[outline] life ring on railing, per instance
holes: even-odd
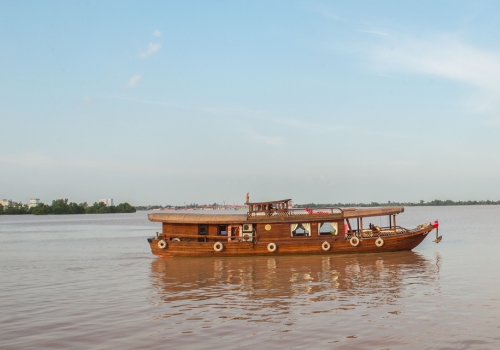
[[[331,247],[330,243],[326,241],[325,240],[322,244],[322,246],[321,246],[323,251],[329,251]]]
[[[274,243],[269,243],[267,246],[268,251],[271,252],[275,252],[277,248],[277,245]]]
[[[223,243],[219,242],[215,242],[213,246],[214,250],[217,252],[221,252],[224,248],[224,247]]]
[[[182,241],[180,240],[182,239],[175,237],[177,238],[172,238],[171,241],[178,242]]]
[[[158,247],[161,249],[165,249],[168,245],[166,241],[162,239],[163,240],[159,240],[158,243]]]
[[[360,241],[358,237],[354,236],[352,238],[351,236],[350,243],[351,245],[355,247],[359,245]]]
[[[380,237],[375,241],[375,245],[378,247],[382,247],[384,244],[384,240]]]

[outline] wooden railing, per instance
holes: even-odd
[[[310,216],[333,215],[339,215],[343,213],[343,210],[340,208],[319,208],[311,209],[307,210],[303,208],[296,208],[290,209],[265,211],[247,212],[248,219],[257,219],[276,218],[283,217]]]
[[[229,242],[252,242],[257,239],[257,235],[250,233],[244,233],[244,235],[248,235],[248,237],[239,236],[215,235],[217,236],[201,235],[184,234],[156,233],[156,239],[164,239],[170,242],[180,241],[189,242],[191,241],[196,242],[200,239],[203,239],[204,242],[214,241]]]
[[[382,227],[379,232],[374,231],[367,229],[365,229],[360,232],[357,230],[350,231],[345,235],[345,239],[349,240],[353,235],[359,238],[371,238],[391,236],[402,234],[412,233],[412,231],[400,226],[395,226],[397,227],[391,226],[393,227]]]

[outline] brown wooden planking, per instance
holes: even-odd
[[[152,239],[150,243],[153,254],[161,256],[226,256],[249,255],[271,255],[294,254],[336,254],[382,252],[408,250],[415,248],[427,236],[425,235],[433,229],[427,228],[415,233],[384,237],[384,245],[378,248],[375,244],[376,238],[361,239],[360,243],[357,247],[353,247],[348,240],[338,237],[332,236],[324,239],[309,237],[296,237],[298,240],[277,240],[273,241],[278,247],[275,252],[269,252],[267,249],[268,240],[264,241],[259,240],[255,245],[251,242],[229,242],[221,240],[224,245],[224,249],[220,252],[216,252],[213,246],[213,242],[202,243],[195,241],[168,242],[168,247],[165,249],[158,248],[158,240]],[[331,245],[331,249],[326,252],[322,250],[321,245],[323,241],[328,241]]]
[[[298,215],[287,217],[270,216],[264,217],[259,216],[248,221],[246,214],[157,213],[147,215],[151,221],[162,222],[162,232],[159,237],[168,240],[167,250],[158,248],[158,239],[149,239],[153,253],[162,256],[218,256],[241,255],[321,254],[344,253],[358,253],[405,250],[413,249],[417,245],[425,238],[425,233],[432,231],[432,225],[418,232],[401,234],[383,237],[385,244],[381,247],[376,247],[375,243],[376,237],[370,238],[361,238],[359,246],[353,247],[345,237],[345,218],[359,219],[361,222],[363,217],[390,215],[394,216],[393,220],[395,225],[395,215],[404,211],[403,207],[382,208],[344,209],[341,214],[321,215],[317,214],[311,215]],[[233,233],[232,237],[219,235],[219,225],[240,226],[246,223],[251,223],[254,228],[255,242],[242,242],[238,234]],[[291,237],[291,226],[295,223],[309,223],[311,227],[311,236]],[[337,222],[338,228],[338,235],[318,235],[318,227],[321,222]],[[208,236],[198,236],[199,225],[208,225]],[[213,244],[218,241],[222,242],[225,247],[221,252],[215,252]],[[321,244],[326,241],[331,242],[331,250],[325,253],[321,248]],[[276,252],[268,252],[267,245],[272,242],[278,247]],[[182,238],[180,242],[172,241],[173,238]],[[198,242],[200,237],[207,238],[202,242]],[[266,231],[265,227],[270,225],[270,229]]]
[[[275,223],[269,224],[272,228],[269,230],[264,229],[268,224],[256,224],[255,227],[257,236],[261,239],[267,240],[274,239],[297,239],[301,238],[324,237],[328,235],[318,235],[318,222],[312,222],[304,220],[303,222],[311,224],[311,237],[291,237],[290,223]],[[162,234],[171,237],[186,235],[198,235],[198,224],[183,224],[163,223]],[[228,236],[218,236],[218,225],[210,224],[208,227],[208,236],[212,237],[217,236],[223,238]],[[338,228],[339,234],[344,232],[344,226],[343,222],[338,222]],[[331,220],[326,222],[332,222]]]

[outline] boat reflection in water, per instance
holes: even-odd
[[[179,323],[200,321],[205,326],[222,318],[245,320],[249,322],[271,322],[289,326],[295,324],[298,315],[310,315],[316,313],[366,313],[368,309],[384,308],[385,315],[389,312],[396,314],[414,297],[419,298],[439,293],[438,264],[415,252],[407,251],[394,253],[324,256],[297,256],[214,258],[159,258],[152,261],[151,268],[151,281],[155,292],[152,302],[157,306],[158,318],[173,318]]]

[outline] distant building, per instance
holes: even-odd
[[[113,199],[111,198],[103,198],[105,199],[100,199],[99,202],[101,202],[105,204],[105,205],[109,207],[110,206],[114,206]]]
[[[0,204],[4,207],[8,207],[8,206],[12,205],[12,200],[5,199],[1,199],[3,200],[0,200]]]
[[[40,202],[40,199],[36,198],[31,198],[30,201],[29,205],[27,206],[31,207],[29,208],[37,206]]]

